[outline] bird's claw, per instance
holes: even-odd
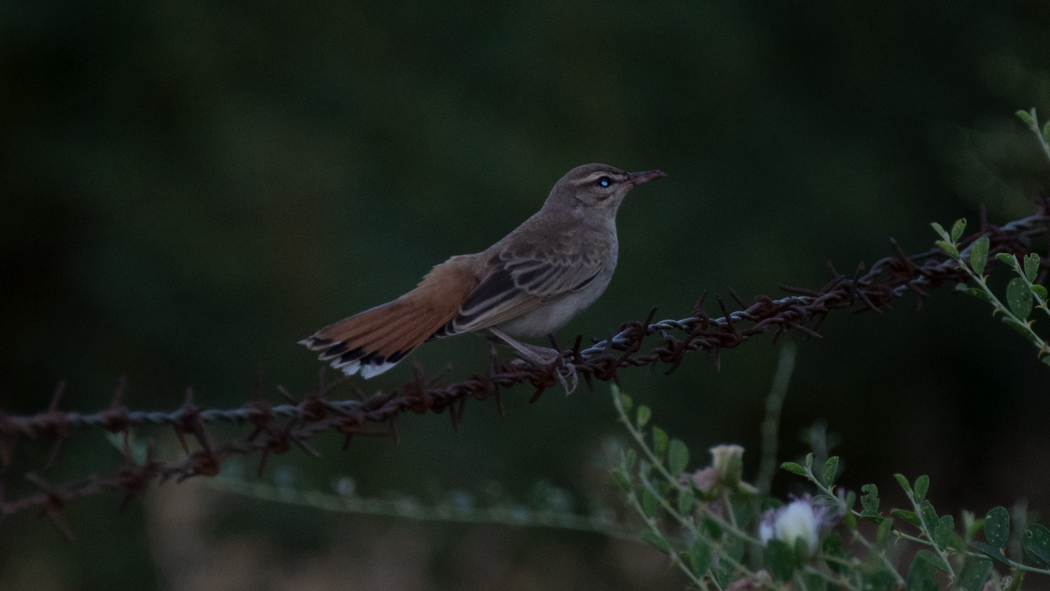
[[[490,333],[511,347],[519,358],[517,362],[529,364],[538,367],[544,367],[552,369],[554,374],[565,389],[568,396],[578,387],[578,375],[573,364],[561,355],[562,353],[554,349],[519,342],[495,328],[489,328]],[[571,389],[565,377],[570,377],[572,381]]]
[[[574,392],[578,385],[579,380],[577,371],[572,363],[566,360],[563,360],[563,364],[556,369],[556,375],[566,392],[566,397]],[[569,387],[563,374],[563,369],[571,378],[572,384],[571,388]]]
[[[566,391],[566,396],[572,394],[578,386],[579,381],[579,377],[574,365],[570,362],[559,355],[545,359],[537,357],[527,357],[521,354],[518,359],[512,361],[510,365],[541,367],[552,370],[554,375]],[[571,380],[571,387],[568,381]],[[546,350],[552,352],[553,350]]]

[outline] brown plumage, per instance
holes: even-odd
[[[415,289],[392,301],[347,318],[321,329],[301,343],[313,350],[323,350],[320,360],[330,360],[333,366],[351,375],[359,368],[363,377],[368,378],[387,370],[407,355],[417,346],[430,338],[456,316],[460,307],[479,282],[470,257],[456,257],[433,268]]]
[[[521,344],[506,336],[541,336],[559,328],[598,297],[610,281],[619,254],[614,217],[625,194],[636,185],[666,175],[659,171],[628,173],[601,163],[576,167],[557,182],[540,211],[486,251],[454,257],[434,267],[415,289],[394,300],[327,326],[299,343],[321,353],[319,357],[349,375],[359,372],[367,379],[390,368],[427,340],[487,329],[521,351]]]

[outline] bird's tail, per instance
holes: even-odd
[[[472,272],[460,265],[453,264],[454,259],[434,268],[414,290],[393,301],[365,311],[327,326],[298,343],[320,353],[319,358],[348,375],[359,373],[366,379],[387,371],[410,353],[413,349],[433,335],[458,313],[459,307],[478,283]]]

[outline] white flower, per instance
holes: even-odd
[[[773,539],[779,539],[794,548],[798,540],[804,541],[809,553],[813,554],[818,548],[820,541],[820,531],[822,527],[833,525],[837,520],[828,507],[822,504],[815,506],[809,495],[805,496],[775,510],[771,509],[766,511],[759,526],[759,536],[764,545]]]

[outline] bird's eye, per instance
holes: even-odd
[[[608,176],[603,176],[596,180],[597,185],[604,188],[611,187],[612,181]]]

